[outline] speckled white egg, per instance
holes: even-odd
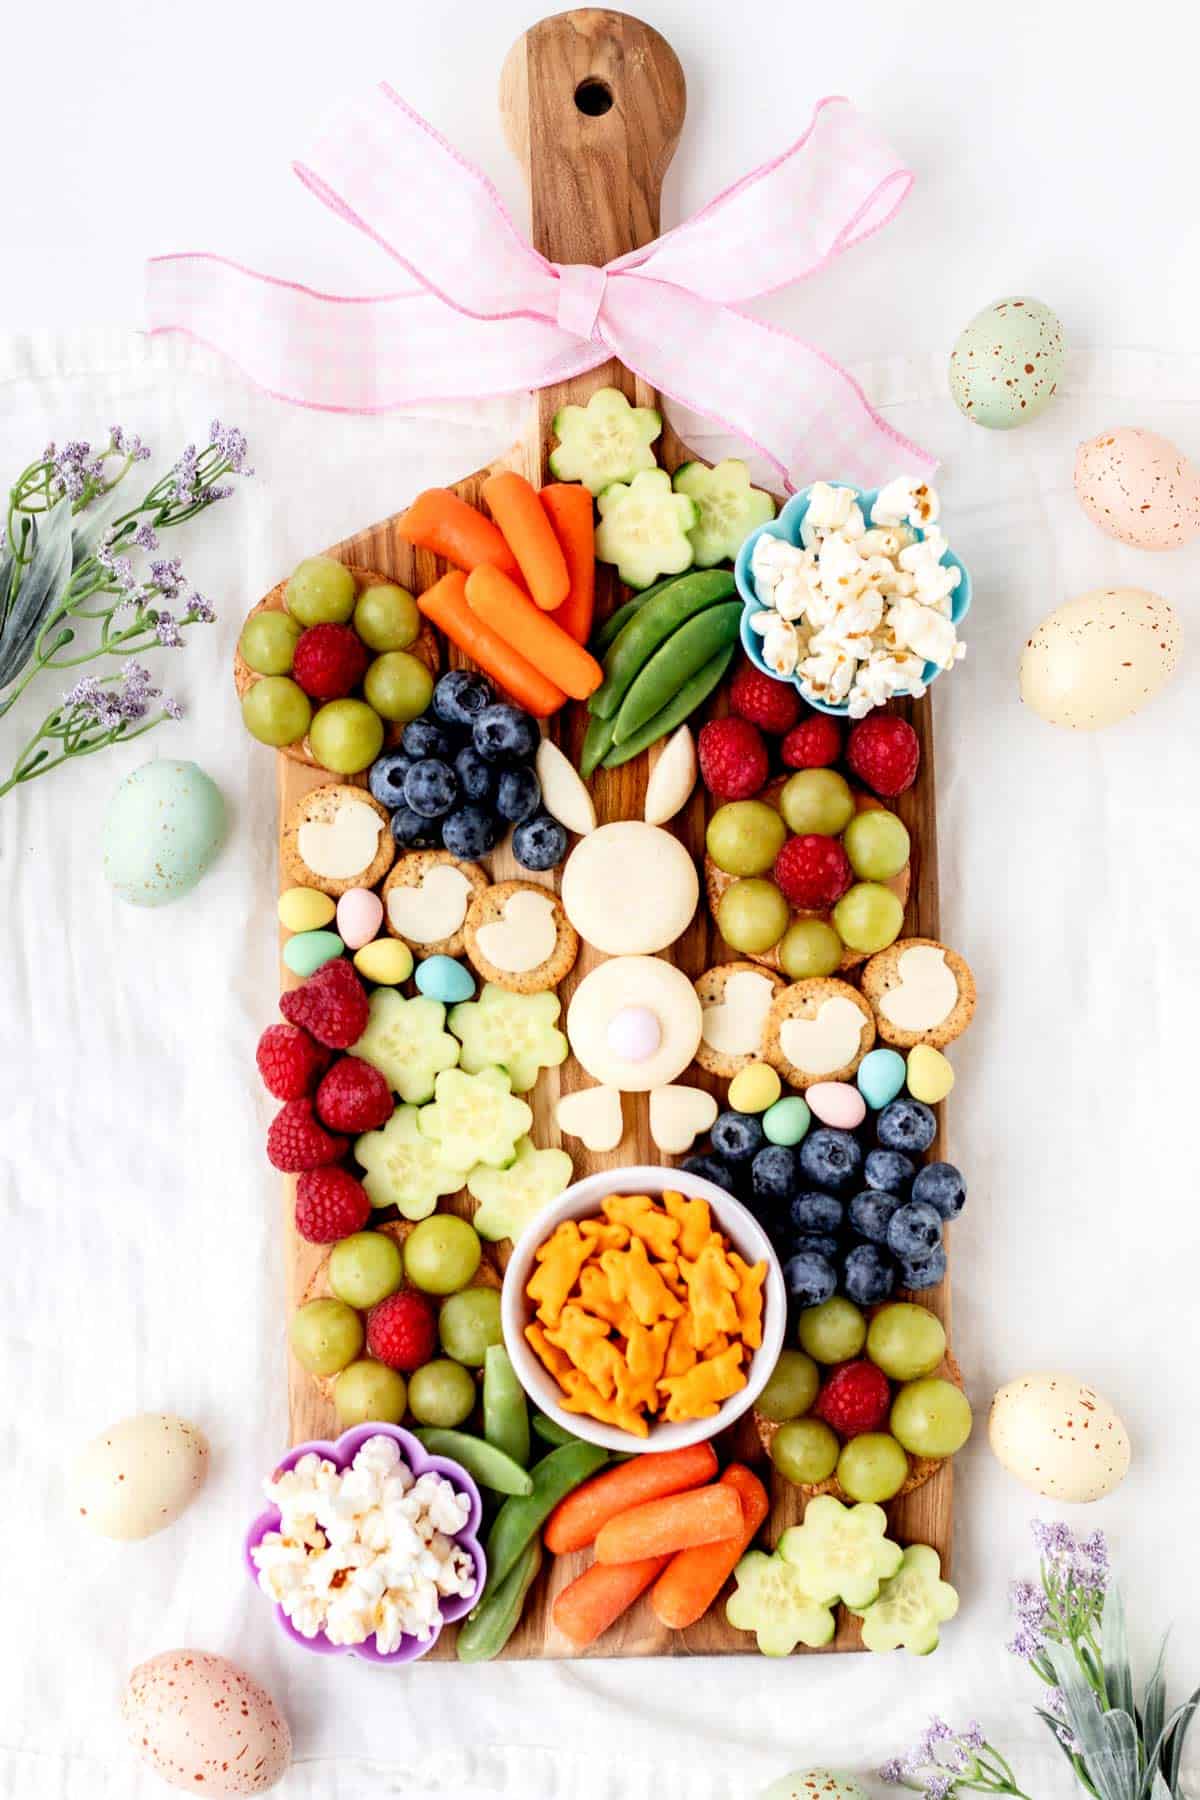
[[[1099,588],[1072,599],[1047,616],[1028,639],[1021,657],[1019,681],[1022,700],[1050,723],[1076,730],[1095,730],[1112,724],[1134,713],[1163,687],[1176,668],[1181,644],[1181,627],[1175,610],[1160,596],[1138,588]]]
[[[1158,434],[1131,426],[1103,433],[1079,446],[1074,475],[1076,492],[1086,514],[1107,535],[1134,547],[1156,551],[1179,547],[1200,536],[1200,472],[1176,446]]]
[[[209,1461],[208,1443],[199,1429],[173,1414],[145,1413],[123,1419],[87,1443],[75,1464],[68,1481],[68,1503],[71,1511],[97,1533],[118,1540],[141,1540],[167,1527],[178,1518],[206,1480]]]
[[[1065,1502],[1090,1502],[1106,1496],[1121,1483],[1130,1465],[1131,1449],[1127,1429],[1109,1401],[1085,1383],[1065,1374],[1042,1373],[1023,1376],[1001,1387],[994,1397],[989,1418],[989,1438],[994,1454],[1008,1472],[1044,1497]]]
[[[829,1771],[794,1772],[777,1780],[761,1793],[758,1800],[866,1800],[866,1795],[860,1785],[850,1776]]]
[[[973,318],[958,337],[950,358],[950,386],[955,403],[969,420],[990,430],[1008,430],[1033,420],[1048,406],[1061,381],[1066,357],[1061,322],[1051,309],[1031,297],[1011,297],[992,303]]]
[[[103,831],[104,873],[121,899],[138,906],[161,906],[190,893],[214,859],[225,831],[225,808],[221,793],[208,775],[193,762],[157,758],[142,765],[122,781],[109,804]]]
[[[194,1793],[215,1796],[260,1794],[277,1785],[291,1762],[291,1734],[286,1721],[267,1690],[223,1657],[185,1648],[160,1654],[134,1668],[123,1696],[121,1708],[130,1742],[144,1762],[168,1785]]]

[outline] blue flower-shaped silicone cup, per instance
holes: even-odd
[[[777,518],[755,529],[742,543],[735,560],[735,579],[743,604],[740,634],[744,651],[755,667],[773,679],[780,679],[764,662],[761,637],[751,626],[751,616],[763,609],[751,572],[751,561],[757,540],[766,533],[800,546],[801,525],[808,509],[812,486],[795,494],[784,506]],[[947,550],[940,559],[943,565],[957,567],[961,573],[961,579],[951,598],[951,618],[957,627],[965,617],[971,605],[972,584],[969,572],[952,550]],[[830,703],[811,696],[805,692],[798,676],[788,678],[810,707],[838,717],[848,715],[848,702]],[[852,488],[869,523],[870,509],[878,495],[879,489],[863,489],[847,482],[832,484]],[[923,678],[927,687],[942,671],[936,663],[926,661]],[[922,539],[926,534],[918,529],[916,536]]]

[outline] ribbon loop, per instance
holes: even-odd
[[[558,280],[556,323],[560,329],[588,341],[597,339],[597,323],[608,281],[608,270],[587,264],[555,264]]]

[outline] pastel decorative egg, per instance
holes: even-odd
[[[765,1113],[762,1120],[764,1135],[769,1143],[792,1148],[803,1140],[811,1124],[811,1111],[800,1095],[789,1095],[775,1102]]]
[[[342,939],[337,933],[326,930],[315,930],[296,934],[289,938],[283,947],[282,958],[286,966],[296,975],[305,978],[313,973],[325,963],[341,955],[345,947]]]
[[[1020,698],[1048,722],[1075,730],[1094,730],[1116,723],[1137,711],[1165,685],[1176,668],[1181,644],[1181,626],[1173,607],[1158,595],[1138,588],[1099,588],[1068,601],[1045,618],[1026,642],[1020,665]]]
[[[782,1085],[779,1075],[771,1065],[761,1062],[752,1062],[736,1072],[730,1084],[728,1092],[728,1103],[734,1110],[744,1113],[764,1113],[780,1099]]]
[[[857,1087],[845,1082],[817,1082],[806,1088],[805,1099],[810,1110],[823,1124],[836,1129],[853,1130],[863,1121],[866,1111],[866,1101]]]
[[[369,889],[358,887],[347,890],[338,900],[336,910],[337,927],[343,941],[350,950],[358,950],[375,938],[383,921],[383,903],[379,896]]]
[[[662,1030],[657,1015],[648,1007],[636,1005],[619,1008],[610,1018],[607,1029],[608,1048],[615,1057],[628,1062],[644,1062],[658,1051],[662,1041]]]
[[[1012,297],[997,301],[977,314],[961,332],[950,358],[950,388],[956,404],[969,420],[988,429],[1008,430],[1034,419],[1050,404],[1062,377],[1065,355],[1062,325],[1051,309],[1030,297]]]
[[[410,948],[400,940],[389,937],[375,940],[365,945],[354,954],[354,966],[361,976],[377,985],[395,986],[407,981],[413,973],[413,958]]]
[[[173,1414],[145,1413],[122,1419],[90,1441],[78,1457],[68,1481],[68,1504],[71,1511],[99,1535],[118,1540],[140,1540],[168,1527],[180,1516],[205,1481],[209,1463],[209,1447],[203,1434],[194,1426]]]
[[[160,1654],[134,1668],[122,1698],[121,1711],[131,1745],[143,1761],[168,1785],[195,1794],[225,1796],[261,1794],[276,1786],[291,1763],[291,1736],[288,1724],[268,1691],[226,1658],[199,1650],[181,1649]]]
[[[1138,548],[1155,551],[1179,547],[1200,536],[1200,472],[1176,446],[1159,434],[1133,427],[1123,427],[1097,436],[1078,447],[1073,480],[1080,503],[1091,520],[1110,537]]]
[[[947,1096],[953,1087],[955,1078],[952,1066],[940,1050],[926,1044],[918,1044],[909,1051],[906,1068],[906,1081],[911,1097],[929,1105],[936,1104]]]
[[[1110,1402],[1093,1388],[1073,1377],[1056,1373],[1035,1373],[1012,1381],[997,1390],[989,1416],[989,1438],[994,1454],[1008,1472],[1041,1495],[1057,1501],[1085,1503],[1111,1494],[1125,1477],[1132,1452],[1126,1427]]]
[[[867,1800],[864,1790],[851,1776],[824,1770],[791,1773],[774,1782],[759,1795],[759,1800]]]
[[[292,932],[305,932],[319,929],[331,923],[335,916],[335,903],[331,897],[316,889],[305,887],[294,887],[286,890],[280,897],[277,910],[279,919],[284,928]]]
[[[154,758],[123,779],[110,801],[103,829],[104,874],[120,898],[131,904],[149,907],[165,905],[189,893],[214,860],[225,832],[226,816],[222,795],[209,776],[193,762]]]
[[[439,954],[424,959],[417,967],[415,981],[418,990],[427,997],[449,1005],[470,1000],[475,992],[475,982],[469,968],[451,957]]]
[[[868,1106],[877,1111],[881,1110],[899,1095],[905,1084],[906,1068],[904,1057],[894,1049],[878,1048],[869,1052],[862,1060],[856,1073],[856,1082]]]

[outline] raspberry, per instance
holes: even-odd
[[[911,724],[893,714],[873,713],[854,726],[850,734],[846,755],[848,764],[854,774],[878,795],[893,798],[913,785],[919,765],[921,747]]]
[[[727,717],[706,723],[699,734],[698,747],[700,771],[705,785],[714,796],[722,800],[740,800],[749,798],[758,793],[767,780],[769,769],[768,754],[761,734],[752,723],[737,717]]]
[[[391,1116],[394,1109],[391,1092],[386,1079],[379,1070],[361,1058],[347,1056],[338,1060],[322,1079],[316,1094],[316,1111],[323,1124],[335,1131],[358,1134],[381,1127]]]
[[[730,687],[729,702],[734,713],[768,733],[783,734],[796,724],[801,708],[800,697],[792,686],[763,673],[747,662],[739,669]]]
[[[335,1162],[347,1150],[347,1140],[327,1133],[313,1114],[312,1100],[307,1097],[301,1097],[287,1102],[272,1122],[267,1136],[267,1155],[274,1167],[280,1171],[297,1173]]]
[[[371,1309],[367,1317],[367,1346],[372,1356],[391,1367],[409,1374],[431,1360],[435,1349],[437,1333],[436,1319],[432,1307],[422,1295],[411,1289],[392,1294]]]
[[[868,1361],[861,1360],[839,1366],[829,1377],[818,1396],[813,1412],[843,1438],[880,1430],[888,1418],[891,1405],[890,1385],[882,1370]]]
[[[332,1243],[361,1230],[370,1216],[371,1204],[361,1183],[343,1167],[324,1166],[301,1173],[297,1183],[295,1211],[295,1224],[299,1235],[307,1241],[320,1244]]]
[[[276,1098],[285,1101],[295,1099],[311,1091],[321,1073],[329,1066],[330,1054],[297,1025],[277,1024],[267,1028],[260,1038],[256,1053],[257,1067],[266,1088]]]
[[[338,623],[321,623],[304,630],[296,643],[291,675],[310,697],[324,701],[345,697],[363,680],[369,661],[368,649],[350,625]]]
[[[779,852],[774,865],[773,879],[792,907],[802,911],[825,911],[831,909],[853,883],[853,872],[845,850],[837,839],[818,833],[790,837]]]
[[[798,723],[785,737],[781,746],[781,757],[784,764],[795,769],[828,767],[836,763],[842,752],[842,731],[839,722],[829,715],[814,713]]]
[[[369,1013],[366,991],[350,964],[342,959],[334,959],[322,965],[297,988],[281,995],[280,1008],[287,1020],[308,1030],[318,1043],[333,1049],[347,1049],[356,1042],[366,1029]]]

